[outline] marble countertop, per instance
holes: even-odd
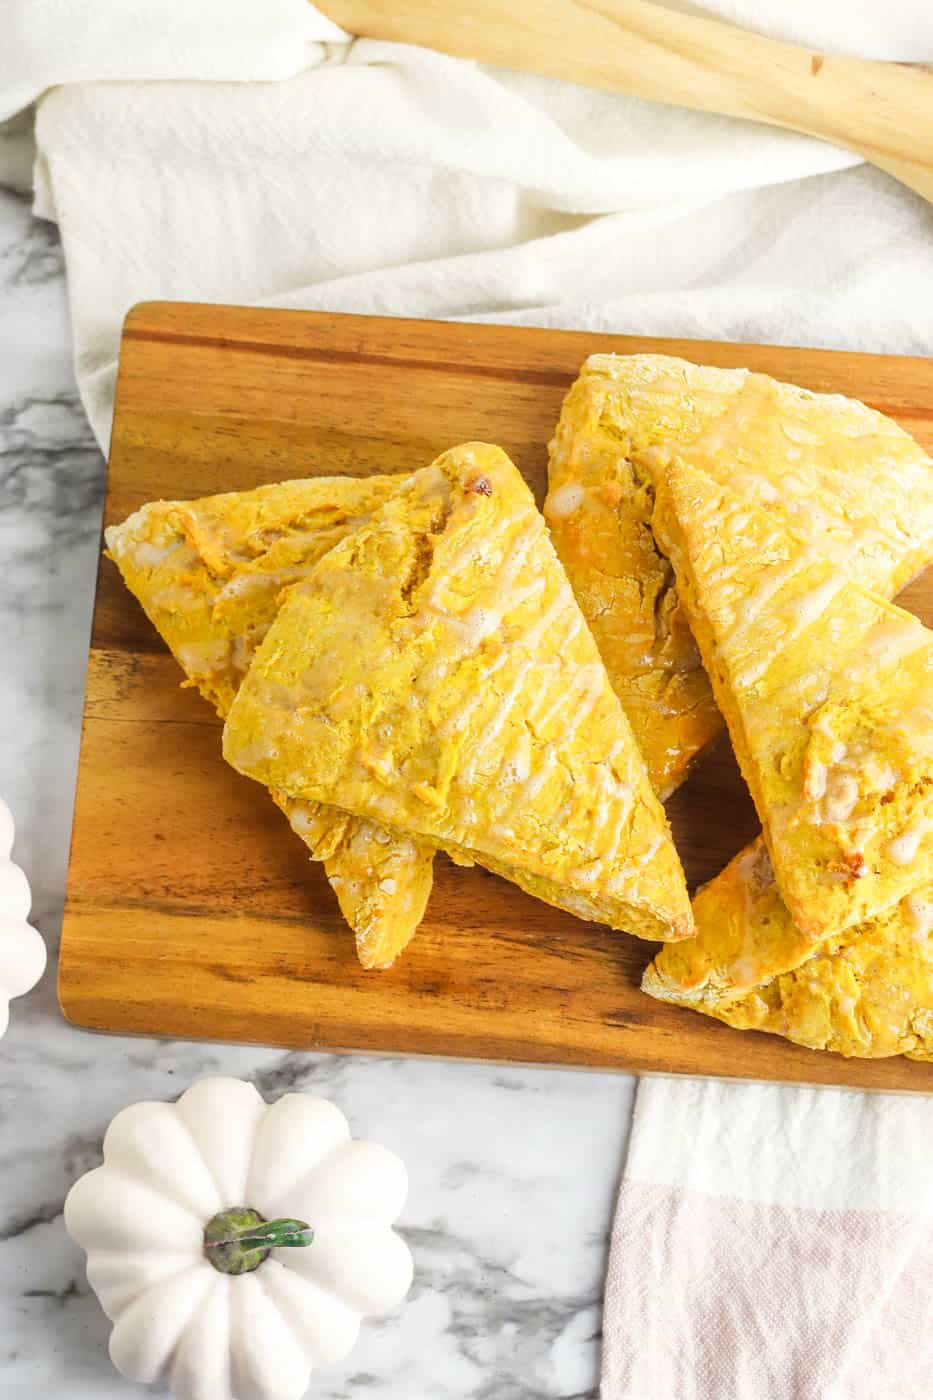
[[[50,966],[38,989],[12,1006],[11,1028],[0,1047],[0,1392],[5,1400],[118,1400],[147,1393],[119,1377],[107,1359],[108,1324],[88,1286],[81,1254],[65,1235],[61,1213],[65,1193],[77,1176],[99,1162],[103,1130],[120,1107],[143,1098],[171,1098],[202,1074],[225,1073],[251,1078],[269,1099],[297,1087],[331,1096],[348,1115],[355,1133],[382,1141],[403,1156],[410,1169],[410,1198],[400,1224],[414,1250],[417,1279],[402,1311],[365,1325],[360,1344],[343,1365],[315,1375],[309,1396],[330,1400],[365,1394],[375,1400],[579,1400],[596,1396],[602,1283],[615,1189],[623,1155],[635,1083],[621,1076],[343,1055],[329,1056],[88,1034],[65,1024],[56,1005],[55,964],[64,890],[105,466],[80,406],[72,371],[62,262],[55,229],[31,217],[28,199],[0,190],[0,652],[6,660],[0,671],[0,789],[18,820],[16,855],[34,888],[34,919],[50,946]]]

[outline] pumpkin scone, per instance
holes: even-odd
[[[704,473],[675,460],[658,485],[653,525],[676,569],[679,589],[760,818],[779,889],[799,932],[814,944],[868,920],[933,881],[933,635],[914,617],[848,580],[837,564],[782,525],[773,514],[748,504]]]
[[[933,885],[913,893],[871,920],[824,942],[814,954],[812,943],[797,930],[777,888],[766,850],[759,842],[740,855],[694,898],[697,940],[664,949],[645,973],[643,990],[662,1000],[689,1005],[734,1027],[772,1032],[804,1046],[856,1057],[879,1057],[903,1054],[916,1059],[933,1059]]]
[[[889,1023],[896,1004],[906,1027],[913,1013],[933,1004],[933,890],[916,892],[874,919],[822,944],[799,931],[780,895],[763,837],[756,839],[696,894],[693,903],[697,937],[661,950],[643,974],[642,990],[659,1000],[684,1005],[740,1027],[770,1030],[814,1047],[838,1050],[845,1054],[885,1055],[907,1052],[894,1046],[897,1038],[880,1026],[876,1011]],[[890,953],[889,978],[863,978],[860,1010],[862,1036],[853,1036],[846,991],[838,1009],[831,996],[836,966],[847,978],[863,954],[846,950],[864,936],[867,940],[864,951],[877,975]],[[826,1000],[821,1026],[827,1037],[826,1044],[806,1039],[813,1006],[800,989],[818,993]],[[793,1002],[780,1000],[794,987]],[[761,1017],[764,1023],[753,1025],[750,1016]],[[928,963],[929,984],[923,980]]]
[[[713,368],[666,356],[591,355],[566,399],[550,450],[547,517],[555,545],[647,761],[655,788],[664,798],[684,780],[691,760],[723,726],[681,605],[670,565],[650,530],[654,488],[676,455],[808,536],[819,536],[826,557],[844,559],[852,578],[886,595],[893,594],[933,557],[933,463],[895,422],[857,402],[837,395],[816,394],[745,370]]]
[[[224,734],[224,754],[236,769],[296,798],[330,803],[413,838],[442,846],[457,860],[477,861],[552,904],[639,935],[663,940],[688,937],[694,929],[682,869],[638,748],[526,484],[502,450],[473,442],[452,450],[409,478],[373,517],[331,550],[304,582],[290,591],[231,707]]]
[[[107,551],[188,678],[223,719],[278,610],[284,590],[303,577],[339,541],[377,510],[398,488],[400,478],[383,476],[361,479],[344,477],[295,480],[193,501],[152,502],[106,532]],[[271,793],[315,859],[322,861],[346,919],[355,932],[359,959],[365,967],[388,966],[411,938],[423,914],[432,883],[433,848],[408,837],[394,835],[331,807],[296,801],[283,792]]]

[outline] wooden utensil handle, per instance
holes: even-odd
[[[824,55],[797,45],[773,40],[719,21],[674,12],[644,0],[494,0],[473,0],[459,5],[440,0],[322,0],[327,15],[354,34],[424,46],[454,55],[508,68],[531,71],[642,97],[758,121],[813,135],[855,151],[931,199],[933,195],[933,75],[904,65]]]

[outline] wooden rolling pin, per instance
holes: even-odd
[[[354,35],[420,45],[456,56],[513,69],[532,71],[580,83],[701,110],[763,122],[818,137],[858,154],[933,201],[933,76],[926,70],[895,63],[829,56],[795,45],[770,39],[719,21],[675,12],[642,0],[322,0],[317,7]]]

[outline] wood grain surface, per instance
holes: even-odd
[[[195,691],[179,689],[179,670],[109,562],[99,568],[59,983],[61,1005],[69,1021],[94,1029],[311,1048],[339,1048],[932,1091],[933,1067],[901,1060],[848,1061],[756,1033],[741,1033],[641,995],[637,985],[651,946],[550,908],[494,876],[437,859],[436,883],[423,927],[398,964],[387,972],[363,972],[326,880],[261,788],[227,769],[220,756],[220,724]],[[110,524],[153,497],[186,498],[304,475],[408,471],[465,438],[500,442],[542,498],[548,440],[564,394],[587,354],[597,350],[666,352],[721,366],[746,365],[822,391],[851,394],[890,414],[933,450],[933,363],[918,359],[461,324],[176,304],[144,304],[130,313],[124,330],[105,517]],[[726,742],[720,742],[668,807],[690,882],[710,878],[758,828]],[[902,595],[905,604],[933,624],[932,570]]]

